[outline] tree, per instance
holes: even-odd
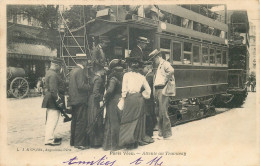
[[[57,29],[58,27],[58,21],[59,17],[58,16],[58,11],[59,7],[57,4],[56,6],[52,5],[8,5],[7,8],[7,15],[15,15],[22,14],[28,18],[34,18],[40,21],[42,27],[48,29]]]
[[[35,36],[31,36],[30,39],[19,37],[21,38],[13,37],[12,35],[12,31],[8,31],[8,42],[12,42],[16,41],[23,42],[40,43],[45,45],[51,48],[52,49],[59,48],[58,31],[57,31],[59,24],[59,15],[58,11],[59,7],[58,5],[54,6],[55,5],[8,5],[7,8],[7,17],[15,17],[18,15],[22,15],[29,20],[33,18],[39,21],[41,25],[42,29]]]
[[[96,10],[90,5],[85,6],[81,5],[75,5],[71,7],[70,10],[65,11],[63,14],[64,19],[65,19],[67,24],[70,29],[75,29],[82,26],[89,21],[94,18],[95,18],[96,12]]]

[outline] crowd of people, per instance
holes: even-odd
[[[160,51],[155,50],[148,56],[150,63],[145,63],[144,60],[143,50],[149,42],[144,36],[137,39],[137,45],[132,51],[130,55],[125,61],[120,59],[113,59],[106,67],[105,60],[105,54],[102,48],[108,45],[105,39],[93,49],[93,68],[94,73],[90,80],[86,73],[88,65],[87,60],[75,60],[78,66],[70,72],[69,88],[68,93],[69,95],[68,104],[71,108],[72,115],[70,145],[80,149],[96,148],[103,147],[104,150],[116,150],[124,148],[132,149],[155,142],[152,137],[154,129],[157,123],[159,136],[166,139],[172,136],[171,125],[169,117],[167,112],[170,96],[175,96],[175,89],[174,70],[170,63],[163,59]],[[55,146],[61,144],[62,138],[54,138],[54,133],[60,114],[60,109],[56,102],[62,98],[65,89],[62,85],[62,82],[58,74],[60,67],[61,60],[57,58],[52,60],[50,68],[45,77],[46,91],[42,105],[43,108],[47,108],[46,115],[45,145]],[[155,63],[157,67],[156,70],[152,70]]]

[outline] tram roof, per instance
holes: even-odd
[[[154,21],[152,22],[151,20],[147,21],[146,19],[138,20],[133,20],[115,21],[111,21],[100,19],[94,19],[90,21],[86,24],[86,25],[88,33],[92,36],[99,36],[108,32],[116,28],[121,27],[126,27],[143,29],[148,30],[156,29],[158,26],[158,22]]]

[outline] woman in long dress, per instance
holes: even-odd
[[[100,112],[100,102],[102,102],[105,89],[105,71],[103,68],[95,73],[95,76],[93,77],[92,84],[93,90],[89,98],[88,103],[88,124],[87,133],[89,136],[89,142],[91,147],[97,148],[102,146],[104,133],[103,122],[103,116],[101,115],[102,114],[98,115]]]
[[[128,58],[127,61],[130,61],[129,65],[130,71],[124,74],[123,78],[122,89],[122,96],[121,100],[122,100],[124,104],[124,108],[122,114],[120,126],[119,139],[119,147],[125,147],[129,149],[137,148],[139,143],[145,136],[145,117],[144,102],[144,98],[148,99],[150,98],[151,90],[147,81],[145,77],[139,73],[141,66],[141,62],[134,58]],[[143,86],[144,90],[142,93],[140,91]]]
[[[115,59],[110,62],[109,67],[111,71],[111,73],[108,77],[108,85],[106,93],[104,96],[106,103],[106,110],[105,125],[104,136],[103,149],[106,150],[114,150],[118,149],[119,134],[120,122],[120,111],[117,106],[118,102],[121,97],[122,82],[123,76],[123,65],[122,61],[118,59]]]

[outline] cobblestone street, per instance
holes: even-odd
[[[256,111],[255,104],[256,93],[249,93],[246,102],[242,107],[229,110],[225,109],[217,109],[221,113],[211,117],[172,127],[173,135],[170,140],[165,140],[157,138],[157,132],[155,132],[155,143],[146,146],[142,146],[132,152],[139,154],[143,152],[160,152],[164,151],[186,153],[186,156],[174,156],[174,161],[176,165],[180,164],[197,165],[204,165],[203,160],[212,160],[221,165],[227,161],[232,161],[231,165],[239,164],[244,165],[257,162],[257,158],[253,155],[257,153]],[[93,154],[103,154],[111,156],[109,151],[103,151],[103,149],[79,150],[69,146],[70,128],[70,122],[64,124],[61,117],[56,130],[57,136],[63,138],[61,146],[55,147],[50,147],[44,146],[45,114],[45,109],[40,108],[43,97],[36,97],[34,98],[28,98],[19,100],[15,99],[8,99],[7,103],[8,111],[8,125],[7,142],[14,155],[17,155],[17,160],[24,160],[33,156],[42,158],[46,157],[50,161],[55,160],[57,165],[57,159],[65,160],[76,155],[81,156],[93,156]],[[47,148],[50,151],[60,151],[59,153],[44,153],[38,152],[32,153],[28,156],[20,158],[20,154],[28,154],[26,153],[20,153],[17,151],[26,151],[27,148],[33,148],[28,151],[40,151]],[[171,161],[171,157],[165,156],[165,163]],[[48,157],[55,154],[55,158]],[[132,160],[134,156],[128,156]],[[215,153],[210,153],[212,151]]]

